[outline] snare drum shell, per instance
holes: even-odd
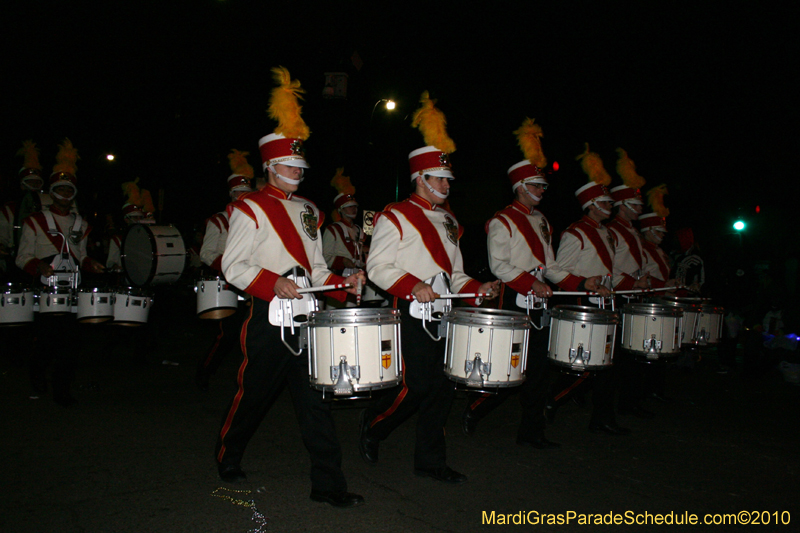
[[[310,384],[314,389],[333,392],[336,383],[330,369],[339,367],[342,355],[346,358],[346,363],[352,367],[359,365],[361,378],[352,382],[354,392],[377,390],[397,386],[402,380],[402,367],[400,341],[400,313],[397,309],[347,308],[312,313],[308,321],[309,335],[309,364]]]
[[[153,302],[150,293],[134,288],[120,291],[115,291],[113,295],[114,319],[113,324],[125,326],[139,326],[147,323],[149,316],[149,312]]]
[[[501,388],[521,385],[526,379],[527,348],[531,325],[526,315],[517,311],[474,308],[456,308],[449,311],[444,318],[447,328],[447,340],[444,371],[448,378],[469,388]],[[474,364],[478,362],[478,355],[482,364],[492,363],[478,383],[477,378],[482,372],[475,372]]]
[[[42,314],[49,314],[60,315],[72,312],[73,291],[70,289],[48,287],[40,289],[38,297],[39,305],[38,312]]]
[[[548,354],[548,358],[555,364],[575,371],[596,370],[608,368],[613,364],[614,346],[619,318],[615,313],[600,309],[576,306],[556,306],[551,313],[551,323]],[[589,361],[576,359],[580,350],[584,355],[588,351]]]
[[[218,278],[200,279],[196,284],[197,302],[197,312],[198,318],[216,320],[228,317],[235,313],[238,307],[238,295],[234,292],[229,290],[227,282]]]
[[[628,304],[623,307],[621,340],[620,347],[626,350],[638,354],[642,354],[651,360],[679,354],[681,350],[683,318],[683,309],[653,304]],[[645,347],[645,343],[652,340],[660,342],[660,348],[651,350]]]
[[[33,322],[34,318],[34,314],[35,298],[33,289],[19,285],[8,284],[0,295],[0,326],[11,326],[24,325]]]
[[[114,319],[113,293],[105,289],[95,288],[82,288],[78,290],[77,301],[77,321],[84,323],[102,323]]]

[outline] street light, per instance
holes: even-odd
[[[746,224],[742,219],[735,221],[733,225],[733,229],[739,232],[743,231],[746,228]]]
[[[109,154],[106,155],[106,160],[110,161],[114,161],[115,157],[114,155],[109,153]]]

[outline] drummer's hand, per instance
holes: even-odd
[[[412,289],[412,294],[417,301],[421,303],[432,302],[436,299],[437,295],[431,286],[423,282],[418,282]]]
[[[611,296],[611,291],[606,287],[602,283],[603,276],[593,276],[595,277],[590,277],[585,280],[584,286],[587,291],[594,292],[598,294],[603,297],[607,297]]]
[[[100,263],[96,260],[90,259],[88,263],[88,271],[92,273],[102,273],[106,271],[105,266]]]
[[[548,298],[552,296],[553,292],[551,288],[546,284],[536,279],[532,286],[532,291],[537,297],[542,298]]]
[[[41,276],[48,277],[53,275],[54,271],[50,264],[43,261],[40,261],[37,266],[38,271]]]
[[[650,274],[648,273],[641,277],[640,279],[636,280],[633,286],[634,289],[647,289],[651,288],[650,283]]]
[[[357,295],[357,287],[358,279],[360,279],[362,287],[366,284],[366,276],[363,271],[359,271],[345,278],[344,283],[352,285],[352,286],[344,290],[350,294]]]
[[[302,299],[302,296],[296,291],[299,287],[295,282],[285,277],[279,277],[276,281],[273,289],[275,293],[279,298],[288,299]]]
[[[485,298],[487,300],[491,300],[499,296],[500,282],[499,280],[494,280],[496,281],[483,283],[479,288],[478,292],[486,295]]]

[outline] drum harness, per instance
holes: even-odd
[[[68,287],[74,290],[80,285],[81,280],[79,267],[72,257],[67,238],[59,229],[51,212],[47,209],[42,211],[48,227],[47,234],[61,236],[62,240],[61,248],[59,252],[54,258],[51,264],[55,273],[48,277],[41,276],[42,283],[51,287]],[[76,245],[80,238],[80,230],[83,220],[79,213],[75,213],[75,219],[68,239]]]

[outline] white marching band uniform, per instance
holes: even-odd
[[[229,222],[229,216],[227,212],[220,212],[211,216],[207,221],[205,233],[199,255],[202,262],[218,272],[222,271],[221,261],[225,250],[228,236]]]
[[[614,280],[622,280],[614,284],[615,288],[621,290],[633,289],[634,282],[645,274],[645,262],[642,239],[638,231],[629,221],[617,216],[608,225],[608,229],[611,234],[615,244],[614,273]]]
[[[451,213],[439,206],[433,205],[418,195],[413,194],[408,200],[390,205],[376,217],[367,266],[368,278],[378,286],[400,299],[412,300],[412,289],[418,282],[428,280],[443,272],[448,275],[451,291],[455,293],[477,293],[481,284],[464,273],[462,255],[457,241],[463,230]]]
[[[81,266],[87,258],[87,238],[91,230],[89,224],[76,213],[72,212],[62,214],[51,208],[43,208],[42,212],[36,213],[26,218],[23,224],[22,235],[16,259],[16,265],[35,277],[39,275],[37,268],[40,259],[61,254],[62,240],[61,235],[50,235],[47,230],[53,229],[59,231],[69,239],[70,254],[76,265]]]
[[[327,264],[333,270],[343,272],[346,268],[342,260],[348,259],[358,266],[363,267],[363,259],[362,246],[365,235],[359,226],[344,218],[328,226],[323,236],[323,254]],[[348,272],[345,276],[354,273],[358,270],[354,268],[352,272]]]
[[[614,271],[614,264],[615,248],[613,238],[606,227],[585,215],[578,221],[569,226],[562,234],[556,258],[559,267],[570,274],[559,282],[559,286],[568,291],[579,291],[579,285],[589,277],[611,275]],[[620,274],[611,278],[612,287],[615,287],[624,280]]]
[[[249,196],[232,204],[227,244],[221,261],[222,269],[228,282],[249,294],[270,302],[275,296],[273,289],[277,279],[297,266],[304,268],[313,286],[318,286],[343,282],[343,278],[330,272],[324,259],[321,240],[317,237],[324,216],[311,201],[297,195],[287,195],[275,187],[269,186],[262,191],[266,199],[261,194]],[[279,209],[272,209],[269,217],[262,206],[262,202],[266,206],[268,202],[277,202]]]

